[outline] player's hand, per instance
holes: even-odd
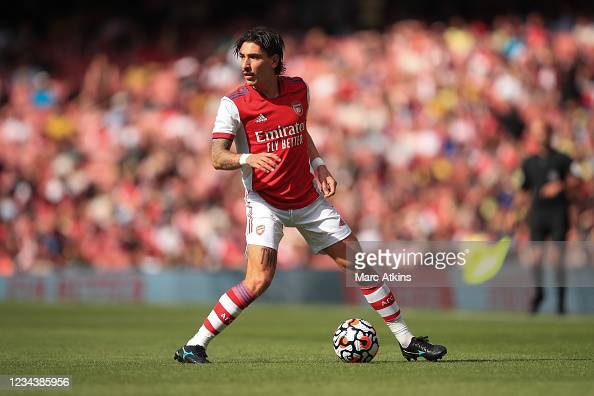
[[[322,165],[317,168],[318,181],[319,180],[325,198],[331,197],[335,194],[336,190],[337,183],[333,176],[330,173],[325,165]]]
[[[252,154],[247,158],[246,163],[253,168],[261,170],[267,173],[274,171],[274,170],[281,161],[281,158],[277,155],[273,153],[259,153],[257,154]]]
[[[552,182],[548,182],[541,187],[539,193],[541,197],[546,198],[552,198],[559,194],[563,189],[563,183],[560,181],[554,181]]]

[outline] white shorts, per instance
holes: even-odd
[[[351,233],[351,229],[342,219],[334,207],[322,196],[312,203],[304,208],[291,210],[281,210],[273,207],[266,202],[256,193],[250,191],[246,198],[246,214],[247,218],[246,231],[246,240],[248,245],[257,245],[269,247],[278,251],[278,247],[283,235],[283,226],[296,227],[308,244],[313,252],[317,254],[324,249],[344,239]]]

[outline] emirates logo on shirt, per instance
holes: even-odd
[[[292,102],[292,107],[296,114],[300,116],[303,114],[303,107],[301,103],[297,102],[293,103]]]

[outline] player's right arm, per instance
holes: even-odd
[[[230,151],[232,140],[223,138],[213,138],[211,146],[211,157],[212,163],[214,168],[218,170],[232,170],[240,168],[241,166],[239,162],[240,154],[234,153]]]
[[[526,217],[530,200],[531,190],[532,186],[530,176],[528,169],[527,161],[525,159],[521,166],[521,178],[520,187],[514,196],[513,203],[513,207],[515,208],[515,212],[514,227],[518,225],[522,222],[526,220]]]
[[[223,138],[215,138],[212,140],[211,153],[212,163],[215,169],[220,170],[233,170],[241,167],[240,160],[241,155],[230,151],[232,140]],[[248,154],[245,163],[253,168],[259,169],[268,173],[273,171],[281,160],[279,156],[272,153],[260,153],[256,154]]]
[[[235,153],[230,150],[231,146],[236,134],[243,129],[240,118],[238,108],[230,98],[222,97],[217,114],[212,134],[211,153],[211,160],[215,169],[220,170],[234,170],[239,168],[244,164],[268,173],[273,171],[281,160],[278,155],[270,153]]]

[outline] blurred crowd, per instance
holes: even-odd
[[[525,19],[499,17],[490,25],[452,20],[449,24],[401,21],[381,31],[360,31],[332,37],[317,29],[300,32],[285,32],[287,75],[303,77],[309,83],[311,102],[307,128],[340,185],[333,202],[361,240],[494,240],[506,234],[525,240],[528,232],[522,222],[528,208],[513,204],[522,179],[518,169],[524,157],[536,151],[529,132],[549,122],[555,129],[555,146],[575,159],[583,183],[573,192],[571,240],[594,240],[594,21],[588,20],[550,24],[533,15]],[[29,43],[21,50],[43,52],[51,62],[35,62],[34,56],[2,67],[0,85],[0,273],[39,272],[76,265],[89,265],[102,270],[140,269],[155,272],[164,267],[187,266],[211,270],[243,267],[245,211],[239,172],[214,171],[210,161],[210,136],[219,99],[242,82],[237,62],[231,51],[234,35],[222,32],[196,38],[193,45],[168,45],[171,35],[165,32],[151,44],[125,40],[125,51],[82,50],[76,35],[55,33],[40,43]],[[280,268],[301,267],[332,268],[333,262],[324,256],[313,256],[297,231],[286,229],[278,257]],[[23,36],[0,34],[0,55],[21,40]],[[121,34],[127,30],[120,22],[110,25],[105,34]]]

